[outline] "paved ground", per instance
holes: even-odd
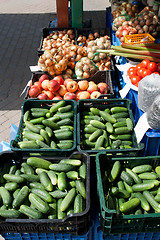
[[[0,3],[0,141],[10,141],[9,132],[10,134],[11,123],[15,124],[18,127],[21,115],[21,105],[24,99],[24,95],[20,96],[21,93],[31,77],[29,66],[37,64],[37,49],[39,45],[41,36],[41,31],[43,27],[47,27],[50,21],[56,18],[56,0],[5,0],[1,0]],[[94,0],[84,0],[83,4],[84,6],[84,20],[91,19],[92,23],[92,27],[105,27],[105,10],[109,3],[109,1],[99,0],[98,2]]]

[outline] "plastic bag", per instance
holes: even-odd
[[[160,75],[156,74],[152,73],[154,74],[149,75],[145,77],[139,82],[138,89],[138,106],[143,112],[147,112],[152,104],[156,96],[160,94]]]
[[[147,113],[147,119],[148,123],[152,129],[160,129],[160,95],[158,95],[154,100],[154,101],[151,106]]]
[[[17,134],[18,128],[16,125],[12,124],[11,123],[10,136],[10,141],[15,139]]]

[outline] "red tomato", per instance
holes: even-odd
[[[139,68],[137,71],[137,75],[141,77],[143,76],[143,74],[144,68]]]
[[[160,73],[158,72],[152,72],[155,74],[159,74],[160,76]]]
[[[139,76],[135,76],[131,77],[131,82],[134,86],[135,85],[141,80],[141,77]]]
[[[141,66],[142,68],[146,68],[146,70],[148,66],[150,62],[150,61],[146,59],[147,60],[144,60],[141,62]]]
[[[155,72],[157,69],[157,64],[154,62],[150,62],[148,65],[148,69],[152,71],[150,72]]]
[[[150,75],[152,72],[148,69],[144,69],[142,73],[142,77],[144,78],[146,76]]]
[[[136,75],[137,69],[136,71],[136,67],[131,67],[129,68],[127,74],[128,72],[129,77],[135,75]]]
[[[138,68],[139,70],[141,68],[141,64],[138,64],[137,63],[136,68],[138,72]]]
[[[157,63],[157,71],[160,72],[160,63]]]

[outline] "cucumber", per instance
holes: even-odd
[[[15,174],[15,173],[17,169],[16,165],[12,165],[14,166],[11,166],[9,170],[9,174]]]
[[[48,170],[41,168],[36,168],[35,172],[39,175],[40,175],[40,173],[44,172],[43,171],[47,173],[48,173]]]
[[[108,122],[104,125],[106,125],[106,131],[111,134],[115,131],[114,130],[113,125],[109,122]]]
[[[56,172],[50,171],[47,172],[47,173],[50,179],[52,184],[55,185],[56,185],[58,181],[57,176],[55,173]]]
[[[47,145],[50,145],[50,138],[46,130],[42,129],[40,130],[40,134],[44,139]]]
[[[32,132],[33,131],[27,131],[23,132],[23,137],[29,140],[37,140],[44,141],[44,139],[40,134]]]
[[[41,199],[49,203],[51,203],[53,200],[52,196],[45,190],[41,189],[32,188],[31,191],[33,193],[40,197]]]
[[[48,213],[50,208],[47,202],[44,201],[39,197],[35,194],[34,193],[30,193],[29,196],[29,200],[34,207],[40,212],[45,214]]]
[[[40,133],[40,129],[36,127],[33,123],[26,121],[25,124],[26,127],[31,131],[35,133]]]
[[[74,138],[73,137],[73,132],[71,131],[62,131],[64,132],[55,133],[55,137],[59,140],[66,140]]]
[[[120,178],[124,181],[129,185],[131,185],[129,186],[133,185],[134,182],[132,177],[125,171],[123,170],[120,175]]]
[[[109,182],[111,182],[115,181],[115,180],[118,176],[121,170],[121,166],[120,161],[115,161],[112,167],[110,174],[108,178]]]
[[[160,211],[160,204],[155,200],[153,196],[149,191],[145,190],[143,193],[144,196],[155,211],[159,213]]]
[[[121,121],[123,122],[119,121],[113,124],[114,129],[115,128],[120,127],[126,127],[127,125],[125,121]]]
[[[48,167],[52,170],[60,172],[58,171],[62,172],[61,171],[65,172],[70,171],[74,169],[74,166],[70,164],[60,163],[56,163],[52,164]]]
[[[49,171],[49,167],[51,164],[51,162],[41,158],[37,157],[31,157],[27,158],[27,164],[35,168],[41,168],[48,169]]]
[[[96,141],[98,137],[102,135],[103,131],[102,133],[102,129],[98,129],[90,135],[89,140],[89,141],[94,142]]]
[[[135,166],[132,170],[134,172],[138,174],[145,172],[149,172],[152,171],[152,166],[148,164],[144,164],[144,165]]]
[[[22,183],[26,180],[24,178],[18,175],[12,174],[4,174],[3,176],[5,180],[9,181],[10,182]]]
[[[109,144],[109,141],[107,133],[104,129],[103,131],[104,140],[104,144],[103,144],[105,148],[107,148]]]
[[[68,112],[72,109],[72,105],[68,105],[63,107],[58,108],[58,111],[61,113]]]
[[[60,120],[60,117],[57,115],[52,116],[54,117],[49,117],[48,119],[49,121],[56,122]]]
[[[104,111],[100,111],[100,114],[101,116],[104,120],[113,124],[116,123],[116,119],[113,117],[108,113]]]
[[[89,139],[86,139],[82,141],[82,145],[84,146],[93,147],[94,149],[95,145],[95,142],[90,142]]]
[[[85,200],[86,198],[86,191],[84,182],[81,181],[81,180],[77,180],[75,181],[76,189],[81,195]]]
[[[132,187],[133,191],[140,192],[138,191],[143,191],[151,189],[154,187],[154,183],[150,182],[152,183],[146,183],[134,184]]]
[[[42,187],[43,185],[45,189],[50,192],[51,191],[53,191],[53,184],[52,184],[50,179],[47,173],[43,171],[44,172],[41,172],[39,176],[40,178],[40,182],[42,185]]]
[[[18,208],[25,200],[29,194],[29,188],[27,186],[23,186],[20,190],[17,195],[14,199],[12,204],[13,208]]]
[[[39,140],[36,140],[36,143],[40,146],[38,147],[46,149],[50,148],[51,147],[44,142]]]
[[[30,110],[27,110],[24,114],[23,116],[23,120],[24,122],[29,121],[31,116],[30,115]]]
[[[66,173],[67,178],[75,180],[78,179],[78,172],[74,171],[70,171]]]
[[[29,165],[25,162],[24,162],[20,165],[23,167],[25,175],[26,174],[34,174],[34,169]]]
[[[3,203],[3,205],[5,205],[7,207],[11,205],[12,201],[12,197],[10,193],[5,187],[1,186],[0,189],[0,195],[2,199]]]
[[[105,129],[105,124],[97,120],[91,120],[90,123],[93,127],[100,129]]]
[[[111,195],[113,196],[117,196],[119,192],[119,191],[118,187],[113,187],[115,186],[111,187],[110,192]]]
[[[54,143],[56,142],[52,140],[50,146],[52,149],[58,149],[58,147],[56,143]]]
[[[38,219],[42,218],[42,213],[37,210],[30,207],[26,205],[21,205],[20,208],[20,212],[32,219]]]
[[[6,210],[8,209],[0,209],[0,216],[4,218],[16,219],[20,217],[20,212],[18,210],[10,209]]]
[[[60,126],[69,125],[73,126],[73,122],[70,118],[66,118],[64,119],[63,119],[57,122],[57,125]]]
[[[60,126],[60,129],[64,129],[72,131],[74,131],[74,127],[69,125],[63,125],[65,126]]]
[[[64,219],[66,216],[66,212],[62,212],[60,209],[61,204],[63,200],[64,199],[58,199],[57,204],[57,218],[60,219]]]
[[[52,106],[50,109],[50,113],[54,113],[58,111],[58,109],[65,106],[66,104],[67,103],[63,100],[61,100],[59,101],[53,105]]]
[[[148,180],[143,180],[143,183],[154,183],[154,186],[157,187],[159,186],[159,181],[155,179],[155,180],[150,179]]]
[[[66,173],[64,172],[60,172],[58,175],[58,181],[57,185],[59,189],[59,190],[64,191],[66,188],[67,190],[67,184]]]
[[[133,195],[141,201],[141,206],[145,211],[149,211],[150,210],[150,206],[148,202],[142,193],[138,192]]]
[[[60,205],[60,211],[64,212],[71,204],[73,201],[75,197],[76,193],[76,190],[77,189],[73,188],[70,190],[69,191],[62,201]]]
[[[39,189],[43,189],[44,190],[45,189],[43,185],[41,183],[37,182],[32,182],[28,184],[30,185],[28,186],[32,189],[33,188]]]
[[[132,188],[129,184],[126,184],[128,183],[124,181],[124,185],[126,189],[129,193],[133,193],[133,189]]]
[[[26,181],[31,182],[35,182],[39,181],[39,176],[34,174],[21,174],[20,176],[26,180]]]
[[[154,172],[144,172],[138,175],[140,179],[154,180],[157,179],[157,174]]]
[[[98,129],[100,128],[95,127],[90,124],[88,125],[84,128],[84,132],[86,133],[90,133],[90,134],[94,132]]]
[[[112,114],[124,112],[128,112],[128,109],[126,107],[122,107],[118,106],[120,107],[114,106],[116,107],[112,107],[110,110]]]
[[[160,203],[160,194],[157,194],[154,198],[156,202]]]
[[[81,180],[82,178],[83,182],[86,178],[86,164],[83,162],[81,166],[79,168],[79,176]]]
[[[37,124],[41,124],[42,122],[45,118],[43,117],[38,117],[40,118],[35,118],[30,120],[29,122],[35,125]],[[41,125],[41,126],[45,127],[42,125]]]
[[[99,150],[102,146],[103,147],[104,140],[104,136],[102,134],[101,137],[100,135],[96,141],[95,146],[95,150]]]
[[[134,173],[131,169],[127,168],[125,169],[128,174],[132,177],[135,182],[135,183],[139,184],[137,183],[142,183],[141,177],[140,179],[139,177],[135,172]]]
[[[79,166],[77,167],[81,166],[81,162],[82,164],[81,160],[77,159],[69,158],[71,159],[64,159],[60,160],[59,164],[60,163],[63,163],[70,164],[74,166]]]
[[[82,204],[83,200],[81,194],[77,194],[74,200],[74,213],[81,213],[83,211]]]
[[[140,205],[140,200],[138,198],[134,198],[130,200],[125,202],[126,203],[122,203],[120,206],[120,210],[122,213],[126,213],[132,211],[130,210],[134,209]]]
[[[111,148],[114,149],[118,149],[119,148],[121,144],[121,140],[114,140],[116,141],[112,141]]]
[[[71,142],[65,142],[67,141],[63,142],[64,143],[61,142],[57,143],[58,148],[61,149],[71,149],[73,147],[73,143]]]
[[[4,174],[9,173],[11,165],[12,165],[12,162],[10,161],[6,161],[1,168],[0,175],[0,182],[1,184],[5,182],[5,179],[3,177]]]
[[[14,191],[13,196],[13,198],[17,198],[15,197],[17,196],[19,191],[20,191],[20,188],[18,188]]]
[[[43,124],[47,127],[49,127],[54,130],[61,128],[59,126],[59,125],[51,120],[47,119],[45,119],[42,121],[42,125]]]
[[[37,145],[36,141],[30,141],[32,140],[28,141],[22,141],[18,142],[18,146],[22,149],[39,149],[40,148],[38,144]]]
[[[132,131],[133,129],[133,124],[131,119],[130,118],[126,118],[126,124],[129,131]]]
[[[72,119],[74,116],[74,112],[72,111],[68,112],[64,112],[64,113],[57,112],[56,115],[57,115],[61,118],[60,119],[64,120],[62,119]]]
[[[119,189],[119,192],[117,196],[119,198],[125,198],[125,199],[130,197],[130,195],[131,193],[126,190]]]
[[[50,194],[53,198],[58,199],[63,198],[67,195],[67,191],[62,191],[58,189],[59,190],[56,190],[52,192],[50,192]]]
[[[155,172],[159,175],[160,175],[160,166],[158,166],[155,168]]]
[[[90,112],[94,115],[99,115],[100,117],[100,110],[96,108],[92,107],[91,109],[90,107]]]
[[[126,127],[119,127],[114,129],[115,134],[119,135],[120,134],[124,134],[132,132]]]
[[[86,119],[89,120],[97,120],[101,121],[102,120],[100,116],[96,115],[91,116],[93,115],[85,115],[84,118],[85,121]]]
[[[14,182],[8,182],[3,186],[9,191],[15,191],[18,187],[18,183]]]
[[[51,128],[47,126],[46,125],[45,129],[47,133],[50,138],[53,137],[53,132]]]
[[[111,115],[112,117],[117,119],[120,118],[127,118],[128,116],[128,112],[118,112],[116,113],[115,113]]]

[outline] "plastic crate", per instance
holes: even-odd
[[[147,44],[148,43],[153,43],[155,42],[155,38],[154,38],[148,33],[144,33],[142,34],[137,34],[125,35],[124,37],[125,43],[134,44],[138,44],[143,43]],[[144,40],[145,39],[147,40]]]
[[[24,126],[23,116],[26,111],[31,109],[32,108],[48,108],[48,109],[53,105],[51,104],[56,103],[59,101],[63,101],[61,100],[46,100],[32,99],[28,99],[23,102],[21,108],[21,116],[20,123],[18,129],[17,135],[15,139],[11,141],[10,146],[11,146],[11,150],[18,152],[33,153],[43,153],[44,155],[44,152],[49,154],[53,154],[53,151],[55,155],[60,155],[64,153],[64,152],[70,154],[70,152],[75,150],[76,148],[76,126],[77,112],[77,108],[76,101],[72,100],[62,100],[64,101],[68,104],[70,104],[72,105],[72,109],[74,113],[73,124],[74,129],[73,136],[73,144],[72,148],[68,149],[54,149],[48,148],[44,150],[43,148],[37,149],[22,149],[18,147],[17,148],[17,143],[23,139],[22,134]]]
[[[61,237],[66,234],[75,235],[82,235],[87,234],[91,225],[90,216],[90,159],[88,153],[78,152],[73,152],[68,158],[75,159],[79,159],[86,164],[86,181],[85,185],[86,189],[86,206],[84,211],[80,213],[72,214],[68,215],[63,219],[56,219],[52,220],[48,219],[4,219],[0,218],[0,234],[7,233],[39,233],[37,234],[43,233],[50,234],[48,233],[60,234]],[[0,154],[0,166],[2,167],[4,163],[8,162],[8,167],[14,163],[18,166],[23,162],[27,160],[28,156],[13,152],[4,152]],[[65,157],[46,156],[42,158],[54,163],[58,163],[62,159],[69,159]],[[50,239],[49,237],[45,239]],[[37,155],[32,155],[35,156]],[[65,235],[68,236],[70,235]]]
[[[108,91],[107,96],[108,98],[113,97],[114,97],[114,93],[112,81],[112,72],[110,71],[97,71],[93,76],[87,79],[84,79],[90,82],[91,81],[95,82],[97,84],[101,82],[105,82],[106,83],[108,87]],[[53,79],[53,77],[52,77],[46,72],[45,72],[41,71],[43,72],[38,72],[32,73],[32,77],[31,78],[32,82],[31,83],[32,85],[39,79],[41,75],[45,74],[48,75],[49,79]],[[25,98],[23,99],[27,99],[31,98],[29,96],[29,91],[30,87],[28,86],[26,90]],[[72,79],[78,82],[82,80],[85,80],[83,79]]]
[[[66,30],[72,29],[73,30],[75,35],[75,39],[73,40],[76,40],[76,30],[77,32],[76,28],[68,27],[69,28],[64,27],[66,28],[55,28],[57,27],[53,28],[55,27],[51,28],[50,27],[48,28],[43,28],[42,31],[42,36],[40,41],[40,45],[38,49],[37,48],[38,53],[38,57],[40,57],[44,52],[44,50],[42,50],[42,46],[44,38],[45,38],[51,34],[53,32],[61,31]]]
[[[118,215],[114,209],[112,210],[107,208],[105,202],[105,198],[104,194],[108,192],[108,186],[105,187],[105,192],[103,186],[102,182],[102,178],[106,169],[111,169],[115,161],[119,160],[124,167],[131,167],[141,164],[150,164],[155,167],[160,164],[160,156],[137,157],[130,157],[116,158],[111,156],[107,156],[105,152],[96,154],[96,163],[97,185],[97,190],[99,198],[100,204],[100,208],[99,217],[101,229],[103,233],[108,235],[112,234],[116,234],[135,233],[160,232],[160,224],[159,226],[160,218],[160,213],[153,213],[134,215],[135,214],[130,215],[122,214]]]
[[[106,108],[110,108],[114,106],[122,106],[127,107],[129,115],[134,125],[134,120],[132,112],[132,108],[131,106],[132,104],[130,100],[128,99],[118,99],[112,98],[114,99],[96,99],[92,100],[88,99],[83,100],[83,99],[78,101],[77,104],[77,149],[80,151],[88,152],[90,154],[95,154],[100,151],[105,151],[103,150],[93,150],[85,147],[82,142],[82,137],[84,129],[83,128],[81,125],[82,115],[83,111],[89,111],[90,108],[93,107],[97,108],[101,110],[105,110]],[[105,149],[106,153],[110,153],[114,154],[114,155],[119,153],[124,154],[131,154],[136,155],[140,154],[144,147],[143,144],[137,144],[135,133],[133,131],[132,136],[132,141],[133,145],[132,148],[126,149]]]

